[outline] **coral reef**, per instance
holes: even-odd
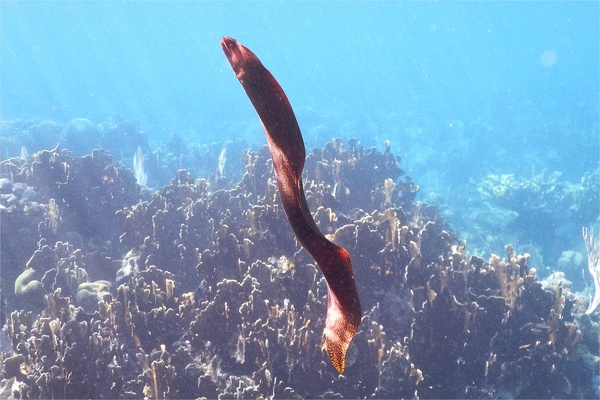
[[[148,149],[148,142],[146,134],[133,122],[116,116],[108,119],[98,125],[97,130],[101,140],[101,148],[106,150],[119,159],[134,155],[139,145],[143,151]]]
[[[133,158],[137,158],[138,183],[143,186],[159,188],[169,183],[175,170],[184,168],[195,175],[204,177],[212,186],[213,190],[229,188],[239,180],[243,171],[242,152],[250,146],[248,141],[241,137],[223,142],[207,143],[185,140],[177,133],[172,133],[169,141],[150,147],[147,132],[143,131],[135,122],[114,116],[98,124],[84,118],[75,118],[64,124],[46,120],[24,120],[0,121],[0,161],[18,156],[23,159],[29,158],[29,154],[56,147],[60,142],[60,147],[81,156],[91,153],[94,149],[102,149],[110,154],[116,162],[127,166],[136,165]],[[151,195],[142,187],[144,200]],[[144,171],[138,170],[143,159]],[[143,172],[147,173],[148,181],[143,182],[144,177]]]
[[[570,278],[578,288],[583,289],[585,283],[581,276],[581,259],[571,252],[585,252],[580,239],[580,228],[595,223],[600,205],[600,170],[596,169],[583,174],[579,182],[566,181],[560,172],[548,174],[543,171],[528,177],[515,174],[494,175],[490,174],[476,180],[472,178],[469,186],[459,189],[463,199],[468,197],[468,204],[453,204],[444,214],[452,224],[469,243],[469,247],[473,252],[487,257],[493,253],[501,253],[506,242],[512,244],[518,252],[530,254],[530,265],[536,267],[540,276],[545,277],[564,267]],[[446,199],[439,199],[437,203],[447,203]]]
[[[0,121],[0,161],[19,155],[23,155],[23,151],[30,153],[53,148],[60,142],[62,148],[66,148],[80,156],[90,153],[94,149],[101,148],[108,151],[118,160],[133,156],[137,147],[141,146],[143,151],[148,149],[147,133],[141,131],[136,123],[114,116],[98,124],[84,118],[75,118],[63,124],[47,120],[26,120]]]
[[[561,238],[555,236],[556,228],[568,224],[580,226],[594,222],[598,215],[598,207],[600,194],[600,169],[584,174],[579,183],[573,183],[561,180],[561,172],[555,172],[548,175],[543,171],[529,178],[509,174],[505,175],[489,175],[478,184],[477,188],[482,198],[492,204],[515,214],[514,219],[506,226],[518,232],[522,238],[535,238],[540,243],[553,243]],[[552,254],[549,250],[545,254]]]
[[[61,145],[79,155],[84,155],[89,153],[95,149],[101,148],[101,137],[98,131],[96,124],[89,120],[84,118],[75,118],[66,123],[63,128],[61,134]]]
[[[52,148],[60,142],[63,126],[53,121],[33,119],[35,120],[24,120],[0,121],[0,160],[23,154],[23,150],[33,152]]]
[[[17,398],[243,398],[272,397],[299,398],[396,398],[599,397],[593,381],[596,372],[598,316],[581,314],[560,280],[544,287],[524,256],[507,247],[505,257],[493,256],[486,261],[465,251],[465,243],[452,232],[436,208],[414,200],[419,188],[402,171],[391,150],[363,149],[357,141],[334,141],[308,155],[304,177],[307,200],[321,230],[350,252],[363,308],[363,321],[350,347],[344,376],[335,372],[323,350],[321,334],[325,320],[326,284],[310,256],[296,243],[278,201],[267,148],[243,152],[244,175],[237,184],[225,185],[223,181],[198,179],[181,169],[170,183],[139,203],[139,188],[132,174],[100,150],[82,158],[58,149],[0,163],[2,235],[2,297],[7,299],[5,332],[13,346],[2,355],[0,395]]]
[[[69,263],[78,263],[80,267],[93,266],[94,279],[114,280],[114,272],[119,268],[112,268],[106,257],[121,257],[122,249],[119,243],[120,230],[117,225],[117,211],[138,201],[139,189],[130,171],[120,166],[105,152],[96,149],[90,156],[78,157],[67,151],[56,148],[39,152],[27,159],[13,158],[0,163],[0,174],[4,183],[0,196],[1,238],[2,292],[10,306],[14,299],[6,294],[16,291],[28,297],[39,297],[40,291],[34,288],[47,271],[54,269],[59,273],[64,267],[61,263],[67,253],[79,251]],[[15,280],[21,275],[19,287],[15,287]],[[36,273],[30,272],[22,275],[27,269],[33,269]]]
[[[173,171],[184,169],[196,176],[201,176],[211,183],[213,190],[228,188],[238,182],[243,172],[243,159],[241,155],[250,145],[241,138],[224,142],[201,143],[184,140],[178,133],[173,133],[168,141],[152,149],[145,157],[147,162],[145,166],[148,173],[150,187],[161,187],[169,183],[173,176]]]

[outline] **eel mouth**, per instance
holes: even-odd
[[[260,61],[254,53],[231,37],[224,36],[221,41],[221,45],[224,53],[236,75],[239,78],[242,71],[260,63]]]
[[[236,46],[238,42],[234,39],[230,37],[226,36],[224,36],[221,41],[221,45],[223,50],[229,60],[229,58],[231,53]]]
[[[237,74],[237,69],[240,64],[243,60],[241,51],[241,47],[235,39],[225,36],[221,39],[221,44],[224,54],[225,52],[226,57],[234,70]]]

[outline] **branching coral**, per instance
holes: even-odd
[[[582,355],[581,340],[597,337],[593,323],[575,325],[572,302],[558,286],[544,291],[524,257],[507,248],[506,257],[494,256],[487,261],[467,253],[463,242],[453,234],[434,207],[412,201],[415,191],[404,194],[408,180],[399,181],[399,166],[389,151],[364,150],[353,141],[346,151],[339,140],[313,152],[307,161],[307,192],[319,227],[351,253],[364,311],[362,324],[349,351],[345,375],[336,374],[321,346],[327,285],[308,254],[294,242],[269,179],[271,164],[263,150],[245,153],[246,174],[237,186],[215,189],[207,179],[194,179],[185,169],[150,199],[133,206],[122,200],[125,193],[136,193],[134,175],[104,161],[109,161],[102,153],[83,159],[56,151],[41,153],[30,160],[10,160],[0,165],[6,194],[27,198],[21,179],[32,179],[26,189],[37,190],[41,212],[26,214],[24,206],[3,196],[2,218],[9,217],[33,243],[14,265],[22,265],[9,278],[8,293],[23,270],[27,272],[16,282],[22,295],[29,284],[42,289],[36,295],[39,313],[20,311],[9,297],[7,328],[13,350],[4,360],[0,388],[16,397],[136,398],[325,397],[373,398],[432,397],[593,397],[591,386],[593,370]],[[101,245],[92,248],[83,241],[61,236],[73,219],[73,207],[46,178],[61,182],[70,174],[96,170],[77,166],[91,162],[107,169],[110,180],[115,170],[126,175],[114,204],[80,216],[94,220],[103,216],[116,223],[112,230],[98,231]],[[50,198],[55,199],[56,229],[36,229],[39,223],[51,218]],[[39,161],[38,180],[20,173]],[[2,255],[16,247],[7,245],[3,218]],[[109,256],[120,236],[120,257]],[[75,180],[85,190],[96,181]],[[114,290],[103,280],[113,281],[120,278]],[[67,172],[57,161],[67,162]]]

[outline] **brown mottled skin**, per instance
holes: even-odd
[[[350,257],[345,249],[334,244],[324,237],[315,224],[305,199],[301,177],[305,159],[305,149],[301,132],[290,104],[283,90],[273,76],[262,64],[255,54],[232,38],[224,37],[221,42],[224,53],[257,112],[265,130],[272,158],[282,204],[291,226],[300,244],[312,255],[324,274],[328,287],[328,308],[324,335],[327,351],[334,367],[340,372],[344,372],[346,352],[361,320],[361,308],[356,285],[353,275]]]

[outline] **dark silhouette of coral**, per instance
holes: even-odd
[[[264,149],[243,153],[244,175],[235,186],[196,178],[184,170],[147,200],[139,202],[139,188],[130,172],[100,150],[82,158],[57,149],[41,152],[26,159],[9,159],[0,164],[2,207],[2,297],[8,301],[6,333],[12,348],[3,356],[0,393],[23,398],[240,398],[255,397],[314,398],[320,397],[395,398],[597,397],[593,357],[597,357],[597,316],[577,315],[572,299],[565,296],[560,285],[549,291],[542,288],[525,255],[518,255],[508,246],[505,257],[493,256],[487,261],[465,252],[465,245],[449,228],[434,207],[414,201],[418,188],[401,170],[390,150],[363,149],[353,140],[345,148],[338,139],[321,149],[314,149],[307,159],[304,181],[308,201],[321,230],[350,252],[363,308],[363,320],[349,350],[345,375],[336,373],[323,350],[321,334],[325,320],[326,284],[310,256],[296,243],[277,198],[268,152]],[[24,296],[33,281],[31,298]]]

